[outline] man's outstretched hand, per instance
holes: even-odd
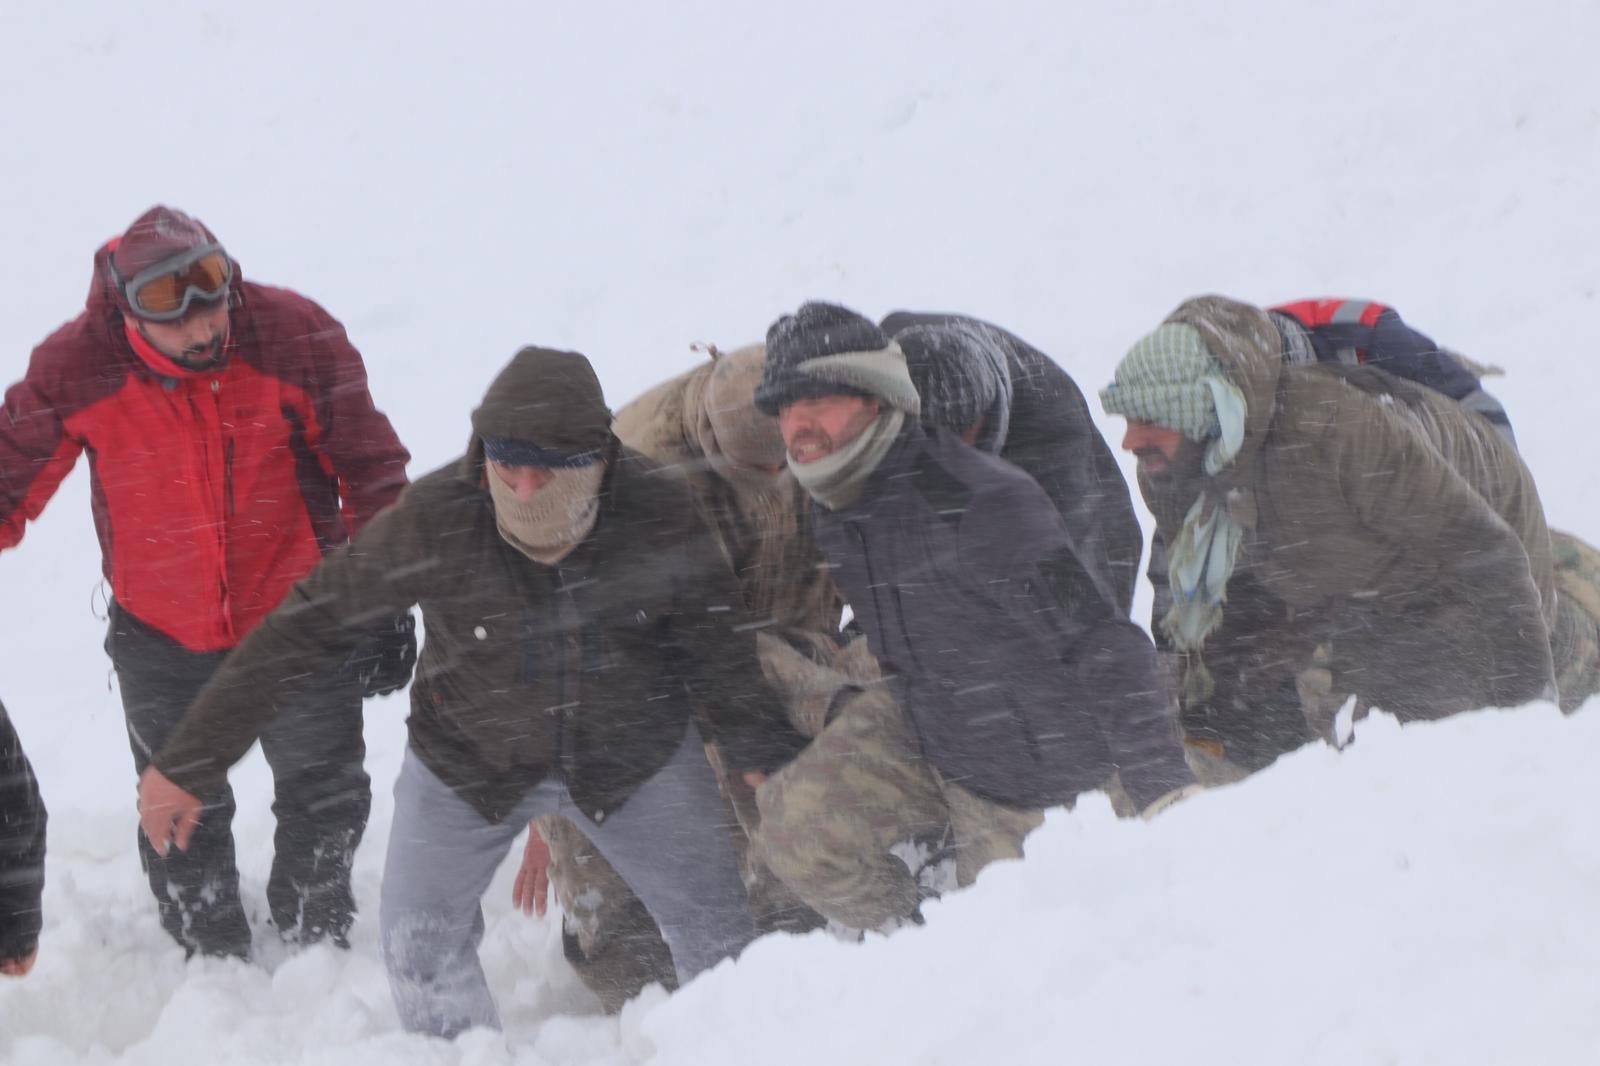
[[[32,968],[38,956],[38,948],[34,947],[30,953],[25,957],[13,959],[0,959],[0,974],[17,977],[26,976]]]
[[[172,843],[185,852],[201,819],[203,804],[200,799],[175,784],[155,767],[151,765],[142,775],[138,791],[141,828],[157,853],[165,857]]]
[[[526,915],[535,914],[543,917],[547,911],[551,853],[535,822],[530,820],[522,864],[516,877],[513,888],[513,905]]]

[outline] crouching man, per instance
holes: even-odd
[[[924,864],[929,849],[953,851],[956,883],[968,884],[988,861],[1021,855],[1023,839],[1042,819],[1042,810],[1099,787],[1116,771],[1133,801],[1147,811],[1193,784],[1149,639],[1126,620],[1084,568],[1057,510],[1033,479],[1004,461],[966,445],[954,433],[918,425],[919,399],[901,351],[872,321],[838,306],[812,303],[775,323],[767,336],[767,366],[755,403],[779,418],[790,469],[812,498],[817,541],[881,668],[882,681],[866,688],[881,699],[854,701],[840,710],[795,762],[775,775],[749,774],[762,813],[757,845],[775,872],[827,916],[857,927],[915,918],[920,886],[905,873]]]
[[[1101,397],[1106,411],[1129,419],[1123,447],[1139,457],[1139,484],[1167,548],[1168,601],[1157,633],[1174,660],[1186,740],[1213,749],[1218,779],[1253,771],[1318,736],[1333,740],[1336,714],[1352,695],[1408,721],[1555,696],[1550,633],[1558,618],[1549,535],[1533,478],[1497,426],[1435,390],[1369,367],[1327,363],[1284,365],[1281,334],[1266,312],[1222,297],[1188,300],[1126,355]]]
[[[514,838],[534,815],[561,814],[578,826],[636,894],[660,928],[681,981],[741,949],[754,935],[744,889],[697,724],[736,771],[769,772],[781,767],[802,742],[770,707],[750,633],[740,631],[739,591],[679,479],[617,442],[596,376],[582,355],[527,347],[500,373],[472,418],[473,438],[465,458],[420,480],[343,550],[329,557],[242,646],[208,686],[140,784],[143,827],[157,850],[184,844],[201,813],[201,797],[215,792],[287,691],[316,664],[342,660],[369,622],[420,604],[427,635],[412,693],[410,744],[399,780],[381,904],[382,947],[400,1017],[408,1030],[446,1036],[498,1020],[476,952],[483,928],[480,899]]]

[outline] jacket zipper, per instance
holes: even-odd
[[[199,461],[196,468],[198,482],[196,494],[202,502],[203,513],[214,517],[212,524],[215,548],[214,562],[220,634],[228,641],[236,640],[232,623],[232,606],[227,574],[226,528],[225,519],[229,509],[227,502],[218,500],[216,475],[211,462],[216,439],[221,437],[220,415],[217,408],[217,394],[220,390],[220,380],[212,376],[208,388],[211,419],[207,419],[206,396],[196,401],[195,390],[202,387],[199,382],[185,383],[184,396],[192,417],[199,429]],[[231,501],[231,440],[224,451],[223,489]]]
[[[226,514],[231,519],[236,515],[235,507],[233,477],[233,469],[235,450],[235,440],[230,436],[226,442],[224,452],[224,490],[225,496],[224,503]]]

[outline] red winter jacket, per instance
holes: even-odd
[[[235,263],[225,358],[218,367],[194,372],[171,362],[126,326],[106,280],[106,248],[100,249],[86,310],[35,348],[25,378],[7,391],[0,419],[0,552],[16,544],[83,451],[90,457],[93,511],[103,555],[103,568],[119,606],[193,651],[221,651],[237,644],[320,559],[400,494],[409,455],[370,398],[364,366],[341,325],[314,302],[288,290],[243,281]]]

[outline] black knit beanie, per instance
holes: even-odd
[[[942,427],[960,435],[982,421],[983,427],[979,440],[986,450],[998,452],[1004,443],[1010,426],[1011,384],[1007,354],[977,330],[963,324],[916,325],[898,333],[894,338],[904,352],[909,372],[922,401],[922,420],[925,425]]]
[[[793,314],[781,316],[768,330],[766,341],[766,365],[763,379],[754,396],[756,407],[768,415],[776,415],[782,407],[808,397],[843,394],[868,396],[882,401],[889,406],[916,414],[920,402],[904,371],[904,361],[897,347],[873,321],[840,305],[808,301]],[[876,364],[849,367],[812,365],[817,361],[847,355],[876,355]]]

